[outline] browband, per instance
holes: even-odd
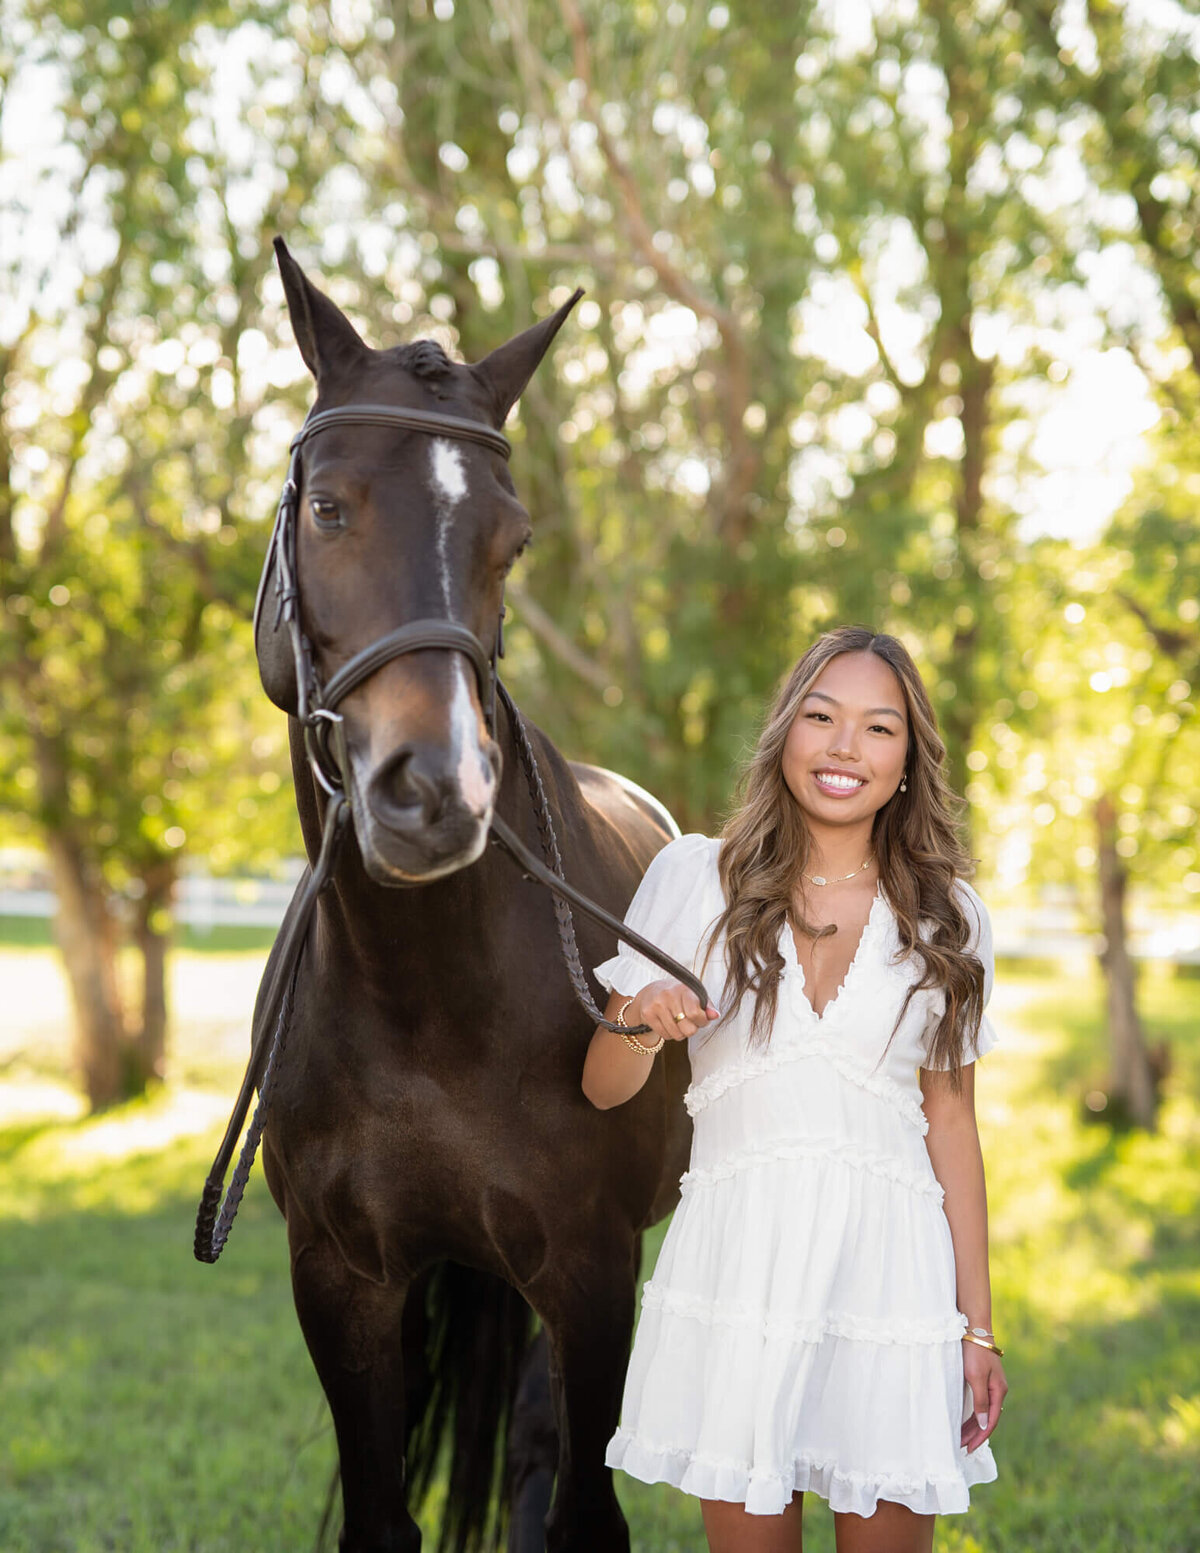
[[[477,443],[509,460],[511,453],[511,444],[503,434],[481,422],[440,413],[383,405],[356,405],[332,408],[310,415],[291,442],[290,448],[293,453],[312,435],[331,426],[346,424],[373,424],[395,427]]]

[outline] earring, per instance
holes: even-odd
[[[907,775],[906,771],[902,775],[901,784],[900,782],[899,790],[902,794],[907,792]]]

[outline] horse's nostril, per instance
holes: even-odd
[[[444,803],[443,785],[416,750],[406,749],[398,752],[384,764],[371,780],[371,802],[382,820],[392,828],[409,829],[431,825],[436,822]]]

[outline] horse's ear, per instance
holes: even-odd
[[[348,365],[362,357],[369,350],[341,310],[311,283],[291,254],[282,238],[276,237],[274,246],[295,337],[302,356],[318,385],[339,367]]]
[[[474,366],[473,371],[490,393],[495,404],[495,425],[501,427],[513,405],[521,394],[565,320],[584,292],[578,288],[571,297],[550,316],[511,339]]]

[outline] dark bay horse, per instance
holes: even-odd
[[[508,705],[489,717],[487,677],[458,640],[495,641],[506,573],[531,536],[497,433],[577,298],[471,367],[453,362],[428,340],[376,352],[276,244],[296,342],[317,383],[316,401],[293,465],[295,524],[291,601],[311,650],[313,680],[328,686],[365,648],[415,622],[454,622],[446,639],[411,645],[359,675],[340,701],[338,732],[351,824],[299,959],[285,1053],[275,1077],[263,1149],[268,1184],[286,1220],[298,1318],[333,1414],[340,1460],[344,1553],[419,1549],[408,1496],[449,1460],[449,1500],[441,1545],[461,1550],[485,1543],[495,1485],[504,1478],[512,1504],[510,1546],[618,1553],[630,1544],[603,1455],[616,1418],[631,1332],[641,1231],[671,1209],[687,1155],[686,1052],[671,1042],[637,1099],[609,1113],[592,1110],[579,1091],[590,1020],[576,1002],[560,957],[552,900],[486,838],[495,813],[535,850],[539,836]],[[528,731],[560,838],[565,876],[619,916],[672,826],[662,809],[606,772],[568,764],[545,735]],[[265,691],[289,715],[296,798],[309,860],[318,858],[328,798],[305,752],[295,655],[268,588],[255,639]],[[414,412],[412,427],[313,417],[352,404]],[[579,922],[581,961],[589,967],[614,952],[611,932]],[[553,1417],[539,1413],[538,1394],[553,1399]],[[530,1345],[532,1310],[544,1336]],[[552,1473],[554,1501],[541,1530]]]

